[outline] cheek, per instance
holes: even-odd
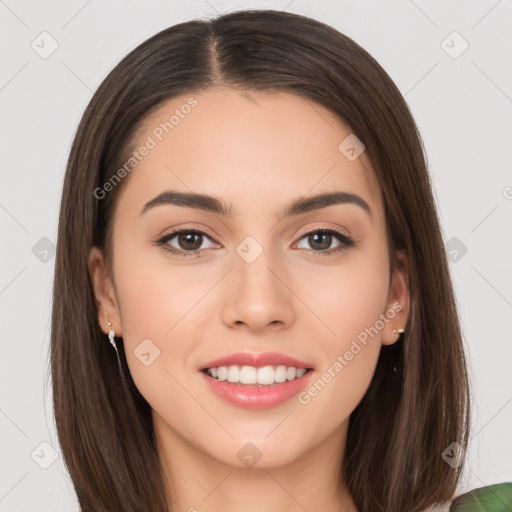
[[[183,333],[194,319],[201,305],[198,301],[207,289],[204,282],[195,282],[193,273],[184,271],[185,267],[176,266],[172,268],[162,256],[157,263],[148,252],[136,251],[132,249],[128,252],[118,251],[119,256],[115,262],[117,286],[126,359],[133,379],[140,392],[148,401],[152,401],[151,394],[155,391],[160,392],[171,387],[173,382],[171,374],[180,379],[183,372],[183,361],[187,360],[187,353],[193,348],[195,336],[187,338],[192,342],[184,343]]]
[[[322,359],[323,364],[316,369],[314,377],[309,385],[296,397],[302,409],[304,421],[312,427],[321,419],[317,429],[326,434],[336,429],[347,419],[363,398],[373,378],[381,347],[381,336],[376,324],[382,311],[382,301],[379,296],[371,296],[360,292],[341,297],[337,301],[330,304],[330,315],[325,318],[336,335],[328,332],[321,337]]]
[[[198,273],[185,266],[170,262],[166,258],[163,249],[157,248],[135,250],[131,248],[128,256],[122,256],[122,250],[116,262],[116,279],[123,326],[128,331],[127,338],[131,344],[136,344],[146,338],[150,338],[160,342],[167,341],[172,338],[173,330],[183,318],[187,322],[186,315],[200,299],[206,288],[205,281]]]
[[[318,336],[323,340],[324,349],[331,355],[349,349],[351,341],[363,333],[360,337],[364,342],[364,332],[374,326],[380,315],[384,311],[388,296],[389,280],[388,261],[384,250],[375,249],[350,253],[340,265],[309,267],[309,272],[301,272],[299,294],[317,319]],[[372,336],[380,340],[380,329],[378,335]],[[314,320],[313,315],[309,316]]]
[[[323,354],[322,367],[318,369],[310,387],[298,396],[299,401],[308,411],[308,417],[312,418],[318,415],[325,417],[326,429],[333,428],[346,418],[355,408],[363,397],[371,382],[381,347],[381,331],[384,324],[382,318],[387,300],[389,281],[388,261],[383,251],[354,254],[347,264],[318,271],[308,294],[308,304],[314,305],[314,312],[322,321],[316,321],[318,334],[316,340]],[[326,410],[330,410],[329,415],[325,415]]]

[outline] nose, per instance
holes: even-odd
[[[267,327],[273,329],[283,329],[288,327],[292,324],[295,317],[293,302],[295,298],[290,276],[271,254],[271,250],[265,249],[255,260],[250,263],[235,253],[234,268],[230,273],[227,285],[226,298],[223,309],[223,321],[230,327],[239,329],[244,328],[254,332],[259,331]]]

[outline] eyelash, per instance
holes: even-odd
[[[302,235],[299,241],[312,234],[321,233],[335,236],[341,244],[335,248],[324,251],[319,251],[309,250],[316,256],[326,256],[341,252],[354,246],[355,244],[353,239],[332,228],[318,228]],[[159,246],[160,246],[166,251],[181,257],[191,257],[198,256],[201,249],[193,251],[185,251],[176,249],[171,246],[167,245],[167,243],[176,236],[184,233],[202,235],[217,243],[206,233],[200,230],[191,228],[189,229],[183,229],[174,231],[164,236],[155,242]]]

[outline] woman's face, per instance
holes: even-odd
[[[391,331],[405,326],[409,304],[405,273],[397,269],[390,280],[383,198],[361,147],[355,146],[348,128],[324,107],[291,94],[254,92],[243,93],[230,89],[214,89],[174,98],[150,115],[135,138],[136,164],[126,175],[113,218],[113,275],[108,276],[99,250],[93,249],[89,261],[100,306],[99,321],[106,334],[110,320],[117,336],[122,336],[129,368],[136,386],[153,409],[154,426],[159,441],[177,453],[192,449],[199,457],[241,467],[255,463],[269,467],[290,463],[322,446],[331,454],[343,448],[349,415],[362,399],[373,377],[381,345],[395,342],[399,336]],[[260,354],[278,352],[277,360],[238,361],[245,379],[286,378],[286,382],[273,384],[239,384],[233,367],[222,383],[200,370],[214,360],[237,353]],[[285,357],[294,358],[311,370],[298,379]],[[337,201],[309,202],[314,195],[341,194]],[[218,200],[188,200],[176,194],[202,194]],[[267,367],[285,366],[274,373]],[[225,378],[225,370],[218,370],[217,377]]]

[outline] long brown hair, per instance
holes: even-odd
[[[249,90],[277,91],[298,94],[327,108],[350,126],[351,130],[363,143],[384,197],[390,254],[400,249],[406,252],[409,262],[410,313],[404,334],[396,344],[382,347],[374,378],[362,401],[351,414],[341,474],[360,512],[413,512],[452,499],[464,466],[445,463],[442,453],[452,442],[467,447],[470,419],[470,390],[462,338],[448,264],[420,135],[405,100],[384,69],[358,44],[328,25],[300,15],[271,10],[236,11],[210,20],[196,20],[177,24],[154,35],[128,54],[104,79],[85,110],[71,148],[64,181],[58,231],[51,330],[51,370],[54,410],[59,441],[82,511],[167,511],[169,504],[154,437],[150,407],[130,379],[122,342],[118,344],[123,372],[129,377],[122,387],[116,355],[99,325],[92,282],[88,269],[88,255],[92,246],[100,247],[109,262],[112,218],[116,199],[128,179],[123,180],[100,201],[93,192],[109,180],[124,162],[143,119],[167,99],[219,85]]]

